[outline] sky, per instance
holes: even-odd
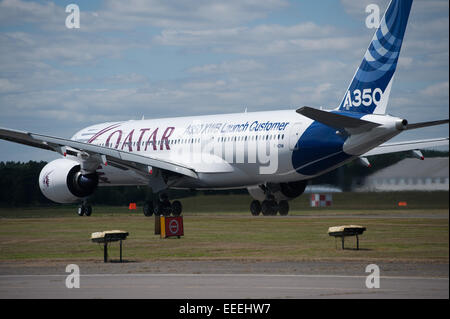
[[[21,0],[0,0],[0,126],[20,130],[68,138],[83,127],[107,121],[213,114],[289,109],[305,106],[328,109],[338,107],[375,31],[366,27],[366,5],[377,4],[383,15],[388,0],[310,0],[300,1],[278,0],[182,0],[27,1]],[[414,0],[387,112],[405,118],[411,123],[449,118],[449,2],[445,0]],[[56,153],[36,149],[0,140],[0,161],[50,160],[59,157]],[[405,132],[392,141],[442,137],[448,136],[448,125]],[[80,12],[80,28],[67,29],[65,8],[72,3],[78,5]]]

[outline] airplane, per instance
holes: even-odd
[[[62,157],[47,164],[42,170],[39,177],[40,189],[47,198],[58,203],[80,203],[76,213],[81,216],[90,216],[93,210],[87,199],[101,186],[146,185],[160,198],[146,203],[143,208],[145,217],[158,214],[179,216],[182,212],[182,205],[178,200],[171,202],[166,194],[168,189],[195,189],[199,190],[247,188],[254,200],[250,204],[251,215],[287,215],[289,211],[288,201],[302,195],[309,180],[356,160],[369,167],[369,156],[397,152],[411,152],[414,156],[423,159],[419,149],[449,145],[448,137],[392,143],[386,142],[404,131],[449,123],[449,119],[409,124],[406,119],[386,114],[391,89],[413,0],[392,0],[339,106],[331,110],[323,110],[305,106],[294,110],[284,110],[156,119],[146,119],[104,123],[87,127],[76,133],[69,139],[4,128],[0,128],[0,139],[61,153]]]

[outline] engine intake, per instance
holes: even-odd
[[[80,197],[84,197],[88,196],[92,194],[96,188],[98,184],[98,174],[94,173],[82,175],[80,171],[81,169],[80,164],[72,168],[69,172],[67,176],[67,185],[69,189],[75,196]]]

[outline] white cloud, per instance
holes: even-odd
[[[332,83],[322,83],[316,86],[304,86],[296,88],[294,92],[291,96],[292,104],[299,106],[308,104],[307,105],[315,107],[323,107],[327,108],[331,105],[327,105],[326,101],[329,101],[330,97],[337,95]]]
[[[447,81],[431,85],[420,91],[420,94],[424,95],[427,97],[432,97],[436,99],[441,98],[446,98],[448,101],[449,93],[449,82]]]
[[[128,73],[124,74],[117,74],[112,76],[105,79],[105,81],[110,83],[125,84],[143,84],[148,82],[148,78],[147,77],[137,73]]]
[[[224,87],[226,84],[226,82],[222,80],[216,80],[218,81],[210,82],[189,82],[184,84],[183,87],[183,88],[195,90],[207,90],[216,89],[220,87]]]
[[[188,72],[193,73],[212,74],[235,73],[247,72],[259,70],[263,70],[267,67],[265,65],[254,60],[239,60],[237,61],[225,61],[219,64],[210,64],[199,66],[193,67],[187,70]]]
[[[400,56],[399,60],[398,61],[398,66],[399,68],[403,68],[407,69],[412,67],[413,65],[414,59],[412,57],[404,56]]]
[[[0,79],[0,93],[8,93],[15,92],[21,89],[22,87],[21,85],[12,83],[9,79],[1,78]]]
[[[226,26],[239,24],[262,18],[272,11],[284,8],[289,4],[283,0],[258,1],[250,0],[231,0],[227,1],[207,0],[166,1],[150,0],[133,0],[125,2],[118,0],[106,0],[103,12],[99,12],[100,19],[104,19],[103,23],[110,25],[112,29],[121,28],[133,25],[150,25],[167,28],[202,28],[221,25]],[[117,24],[112,21],[118,21],[119,18],[123,23]]]
[[[359,1],[351,0],[340,0],[340,1],[344,8],[347,13],[351,15],[360,20],[365,20],[366,16],[368,15],[366,12],[366,7],[371,4],[375,4],[379,6],[380,10],[380,15],[383,15],[386,8],[390,0],[357,0]]]
[[[18,0],[4,0],[0,2],[0,25],[21,25],[25,23],[41,24],[42,26],[47,25],[54,25],[58,20],[58,16],[64,22],[65,14],[63,8],[58,6],[52,2],[39,3],[35,2]],[[64,27],[64,23],[60,24]]]
[[[154,38],[155,43],[159,45],[193,48],[199,47],[208,48],[214,52],[229,53],[252,56],[282,55],[289,54],[297,54],[303,51],[315,51],[332,50],[339,52],[343,51],[348,52],[349,49],[362,43],[367,44],[368,40],[359,36],[355,37],[336,36],[337,29],[333,27],[319,25],[309,22],[304,23],[291,26],[271,25],[260,25],[252,28],[248,27],[243,27],[201,30],[178,30],[172,29],[168,30],[164,30]]]

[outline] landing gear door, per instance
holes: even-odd
[[[291,126],[289,138],[289,149],[292,150],[298,150],[298,142],[300,138],[302,131],[302,123],[296,123]]]

